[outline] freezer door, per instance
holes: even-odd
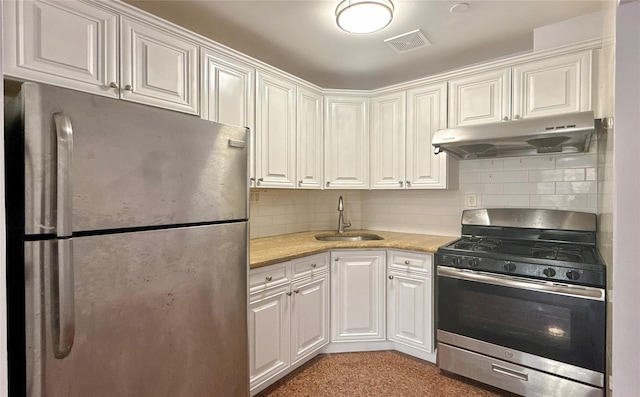
[[[26,234],[58,234],[61,211],[71,211],[72,232],[177,224],[247,219],[248,178],[247,167],[247,129],[228,126],[204,120],[194,116],[45,85],[25,83],[22,89],[25,156]],[[59,174],[64,158],[69,163],[69,178]],[[70,128],[71,138],[61,133]],[[70,203],[57,202],[68,196]]]
[[[56,303],[51,276],[57,270],[50,260],[57,241],[27,242],[27,339],[28,395],[34,397],[134,396],[139,397],[248,396],[247,279],[247,222],[74,238],[73,251],[75,334],[72,348],[66,358],[56,358],[53,346],[56,337],[53,328]]]

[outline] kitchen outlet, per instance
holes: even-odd
[[[465,194],[464,199],[464,203],[466,207],[477,207],[478,203],[477,202],[477,194]]]

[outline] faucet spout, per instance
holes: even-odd
[[[338,231],[337,229],[338,234],[340,234],[344,233],[345,229],[349,227],[351,227],[351,222],[347,221],[345,223],[343,214],[344,208],[343,197],[341,196],[339,197],[338,208],[339,215],[338,220]]]

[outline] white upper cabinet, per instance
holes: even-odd
[[[591,110],[591,73],[592,57],[591,50],[573,53],[524,62],[513,66],[455,78],[449,82],[449,127],[486,123]]]
[[[297,149],[296,153],[297,159],[297,187],[304,189],[321,189],[323,182],[323,109],[322,94],[314,90],[298,87],[297,92]]]
[[[254,82],[255,70],[248,65],[238,60],[230,58],[211,49],[202,48],[201,53],[202,79],[202,107],[201,118],[235,126],[253,128],[255,115],[254,105],[255,101]]]
[[[511,95],[511,68],[506,68],[475,74],[454,79],[449,82],[449,119],[448,124],[450,128],[458,126],[496,122],[510,119]]]
[[[513,67],[513,106],[514,118],[525,118],[591,110],[591,76],[592,54],[590,50],[578,53],[570,54],[531,62]]]
[[[325,189],[367,189],[369,185],[369,124],[368,105],[369,101],[366,96],[331,95],[325,97]]]
[[[8,76],[50,84],[188,113],[199,114],[198,85],[198,45],[178,35],[172,34],[153,25],[126,17],[101,6],[75,1],[37,1],[4,1],[4,43],[6,47],[5,72]],[[120,19],[120,31],[116,28]]]
[[[255,69],[237,59],[233,59],[208,48],[201,48],[201,69],[202,73],[201,90],[201,118],[235,126],[246,127],[250,129],[249,145],[249,157],[250,161],[249,168],[250,186],[255,188],[255,130],[254,126],[255,114],[255,91],[254,87],[255,75]]]
[[[6,75],[28,80],[52,84],[113,97],[119,97],[119,90],[109,87],[118,85],[118,14],[84,3],[69,1],[3,1],[4,71]]]
[[[406,129],[406,91],[392,93],[375,96],[371,99],[371,162],[371,189],[399,189],[404,188],[406,159],[405,153],[406,147],[405,143]]]
[[[446,154],[434,155],[431,143],[432,136],[438,130],[446,127],[446,106],[447,90],[446,83],[436,83],[418,85],[406,91],[397,92],[374,96],[371,101],[372,107],[371,144],[371,189],[442,189],[456,187],[457,162],[448,158]]]
[[[446,128],[447,108],[447,88],[446,83],[424,84],[407,90],[407,120],[406,149],[406,176],[405,187],[413,189],[446,189],[457,188],[458,176],[458,161],[450,157],[445,153],[435,155],[431,144],[432,138],[437,130]]]
[[[198,45],[183,38],[169,33],[142,22],[123,17],[121,21],[121,94],[123,99],[146,104],[199,115],[198,82]]]
[[[296,121],[296,85],[291,81],[282,77],[258,71],[257,76],[256,137],[256,165],[257,187],[270,187],[295,188],[295,175],[296,137],[295,133]]]

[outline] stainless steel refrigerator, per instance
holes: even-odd
[[[247,130],[202,120],[194,116],[45,85],[24,83],[20,95],[6,106],[5,124],[8,234],[9,373],[11,394],[49,397],[248,396],[247,289],[248,225]]]

